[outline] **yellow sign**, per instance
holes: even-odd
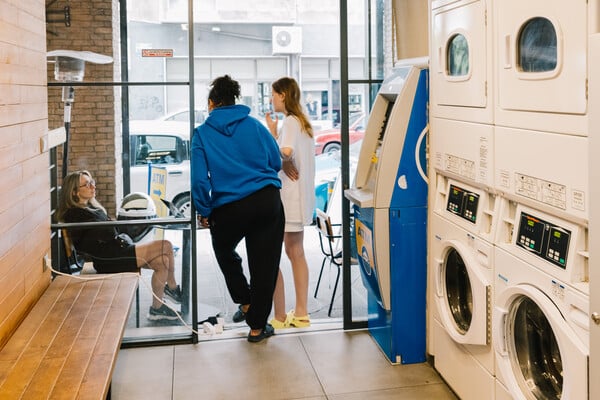
[[[364,263],[364,267],[368,266],[371,268],[367,271],[365,267],[365,272],[367,272],[370,276],[370,274],[374,268],[373,252],[373,240],[372,231],[358,219],[355,220],[356,238],[357,250]]]
[[[155,204],[158,218],[169,216],[169,210],[160,199],[165,197],[167,181],[167,170],[163,167],[149,165],[149,194]],[[164,236],[164,230],[160,229],[161,230],[155,230],[155,239],[162,239]]]

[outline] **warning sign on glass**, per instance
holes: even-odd
[[[173,49],[142,49],[142,57],[173,57]]]

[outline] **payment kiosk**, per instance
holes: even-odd
[[[368,293],[368,326],[371,334],[391,362],[404,364],[424,362],[426,357],[426,272],[427,268],[426,239],[427,210],[426,141],[427,126],[428,81],[427,58],[408,60],[402,65],[396,67],[382,85],[371,112],[360,152],[354,184],[351,188],[345,191],[345,197],[353,203],[356,241],[361,274]]]

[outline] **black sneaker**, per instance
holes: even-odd
[[[243,311],[242,306],[243,305],[239,305],[238,309],[234,314],[232,317],[232,321],[236,323],[244,321],[246,318],[246,312]]]
[[[181,305],[183,296],[181,289],[179,285],[177,285],[175,289],[173,289],[169,288],[168,284],[165,284],[164,293],[167,297],[168,297],[174,302]]]
[[[163,303],[157,310],[151,306],[149,309],[149,313],[147,317],[150,320],[158,321],[159,320],[175,320],[179,319],[178,317],[178,313],[168,307]]]

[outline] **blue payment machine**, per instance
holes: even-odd
[[[426,255],[427,201],[428,180],[426,173],[426,151],[428,88],[427,58],[407,60],[402,65],[395,67],[389,77],[384,80],[370,114],[359,156],[355,180],[351,188],[345,191],[345,197],[353,203],[354,213],[354,231],[362,279],[368,293],[368,325],[370,333],[391,362],[404,364],[424,362],[426,358]]]

